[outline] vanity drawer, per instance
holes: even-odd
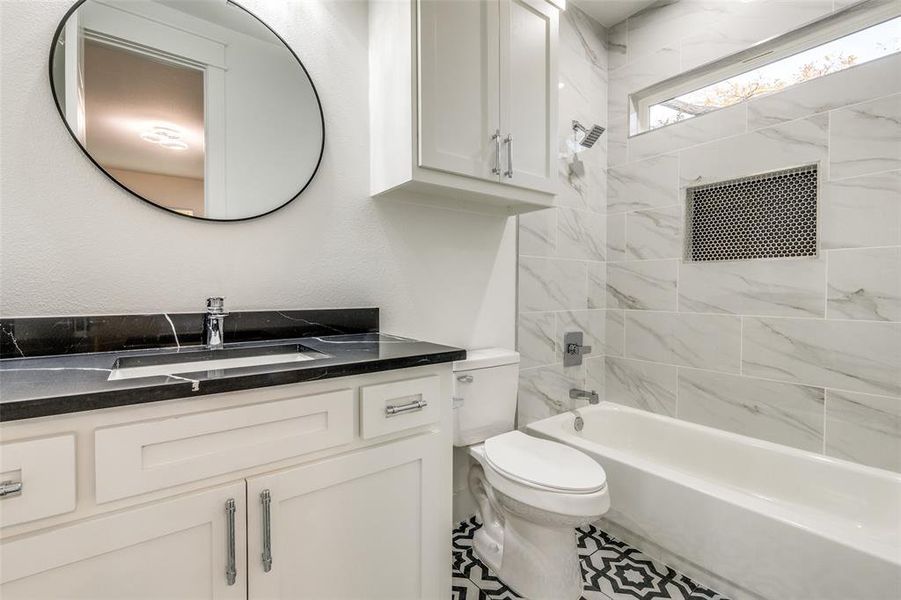
[[[440,396],[440,384],[439,377],[434,375],[426,377],[361,387],[360,393],[361,411],[360,435],[364,440],[395,432],[432,423],[439,420],[440,412],[439,402]]]
[[[353,389],[341,390],[168,418],[98,429],[95,433],[96,500],[101,503],[281,460],[348,443],[353,440]]]
[[[75,434],[67,434],[46,438],[0,443],[0,481],[9,481],[21,484],[20,492],[0,498],[0,528],[73,511],[76,506]]]

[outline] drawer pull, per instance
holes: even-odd
[[[271,542],[271,515],[270,511],[271,499],[270,489],[265,489],[260,494],[262,509],[263,542],[262,557],[263,569],[265,573],[271,571],[272,565]]]
[[[11,480],[0,482],[0,498],[3,498],[17,496],[21,494],[23,485],[22,482],[15,482]]]
[[[228,499],[225,505],[227,517],[227,566],[226,571],[227,585],[231,586],[235,584],[237,572],[236,567],[236,556],[235,521],[236,505],[234,499]]]
[[[385,412],[386,417],[390,417],[422,410],[427,406],[427,401],[419,399],[402,405],[386,405]]]

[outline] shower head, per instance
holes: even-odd
[[[579,145],[585,148],[591,148],[605,131],[605,128],[598,125],[595,125],[588,129],[576,120],[572,120],[572,125],[574,136]]]

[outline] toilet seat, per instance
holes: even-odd
[[[573,448],[513,431],[489,439],[483,444],[470,448],[470,453],[481,465],[488,483],[496,490],[528,507],[570,517],[589,517],[603,515],[609,508],[610,502],[606,478],[603,468],[586,455]],[[565,476],[555,476],[548,467],[557,456],[572,464]],[[488,457],[489,449],[494,458],[492,462]],[[572,489],[563,489],[559,486],[567,486]],[[560,471],[560,465],[552,465]],[[581,485],[575,482],[581,477]]]
[[[606,486],[606,475],[602,467],[589,456],[578,450],[562,444],[527,435],[519,431],[512,431],[485,440],[485,457],[490,466],[500,474],[520,484],[547,491],[574,494],[588,494],[600,491]]]

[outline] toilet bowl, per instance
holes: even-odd
[[[468,475],[469,489],[475,499],[483,525],[476,533],[473,544],[475,553],[502,581],[520,595],[533,600],[576,600],[582,596],[582,582],[575,529],[597,520],[609,509],[610,502],[604,470],[592,458],[573,448],[513,430],[518,372],[518,354],[492,349],[468,352],[468,360],[455,362],[455,406],[456,416],[455,445],[468,447],[469,454],[474,460]]]

